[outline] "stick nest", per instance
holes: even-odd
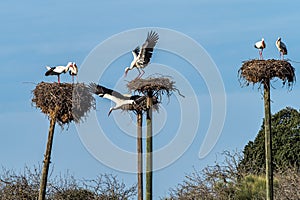
[[[288,82],[288,87],[291,87],[295,81],[295,71],[294,67],[292,67],[290,63],[284,60],[277,60],[271,59],[269,60],[251,60],[243,62],[243,63],[242,67],[238,70],[239,75],[239,79],[242,85],[246,85],[247,86],[251,83],[255,84],[257,83],[261,84],[268,80],[271,80],[276,77],[282,80],[283,85],[287,84]]]
[[[95,108],[95,100],[87,87],[82,83],[73,84],[65,83],[50,83],[40,82],[33,91],[34,96],[32,100],[33,104],[38,108],[40,108],[42,112],[50,117],[55,117],[57,122],[61,126],[68,124],[73,121],[77,123],[83,120],[87,113],[91,108]]]
[[[180,92],[175,86],[175,81],[171,80],[170,77],[165,77],[162,76],[158,77],[150,77],[146,79],[135,79],[129,82],[128,82],[127,86],[129,90],[140,93],[146,94],[150,92],[154,93],[152,94],[158,97],[164,94],[167,94],[168,97],[171,96],[174,91],[178,92],[179,95],[183,96]]]

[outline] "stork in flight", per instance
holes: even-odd
[[[263,60],[263,54],[262,56],[263,50],[265,47],[266,49],[266,44],[264,40],[264,38],[262,38],[262,40],[255,43],[254,47],[258,49],[259,51],[260,59]]]
[[[125,68],[125,72],[124,76],[126,77],[127,74],[129,70],[132,70],[133,68],[137,68],[139,75],[135,78],[137,79],[142,77],[145,72],[144,72],[143,68],[145,68],[149,63],[152,56],[153,50],[159,38],[159,34],[154,31],[149,31],[151,32],[148,32],[147,38],[140,50],[140,47],[136,47],[132,52],[133,56],[133,60],[130,65],[130,66]]]
[[[58,83],[60,83],[60,74],[65,73],[73,66],[73,63],[71,62],[67,62],[69,63],[65,66],[58,66],[52,67],[46,66],[47,70],[47,73],[46,71],[45,76],[53,75],[57,75],[58,77]]]
[[[280,57],[281,57],[283,61],[284,59],[284,55],[287,55],[287,49],[286,45],[282,42],[280,37],[279,36],[276,42],[276,46],[278,49],[280,53]]]
[[[72,62],[72,64],[69,69],[69,73],[72,77],[72,81],[74,84],[74,76],[76,76],[76,82],[77,80],[78,68],[75,62]]]
[[[110,115],[113,110],[121,109],[124,106],[130,104],[134,104],[138,103],[138,104],[146,98],[145,96],[133,95],[131,96],[123,95],[116,91],[112,90],[100,85],[94,84],[96,83],[91,83],[89,87],[90,87],[91,92],[103,98],[109,99],[114,102],[115,102],[116,105],[113,107],[111,107],[108,113],[108,117]]]

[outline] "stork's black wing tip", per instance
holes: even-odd
[[[100,86],[95,83],[90,83],[88,86],[89,91],[92,93],[97,94],[98,92],[98,86]]]
[[[137,55],[138,55],[140,51],[140,47],[138,46],[132,51]]]
[[[159,35],[156,31],[150,30],[152,31],[148,32],[148,37],[155,38],[157,41],[159,39]]]

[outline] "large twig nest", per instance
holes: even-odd
[[[95,108],[95,100],[87,87],[82,83],[73,84],[65,83],[50,83],[40,82],[33,91],[34,96],[32,100],[36,107],[41,109],[42,112],[50,117],[56,117],[56,121],[61,125],[67,124],[73,121],[78,123],[85,117],[87,113],[91,108]]]
[[[261,84],[268,80],[271,80],[276,77],[282,80],[283,85],[287,84],[288,82],[288,87],[292,86],[295,81],[295,70],[291,65],[290,63],[284,60],[277,60],[271,59],[269,60],[251,60],[243,62],[243,63],[242,67],[238,71],[241,84],[247,86],[251,83],[256,84],[256,83]]]
[[[146,79],[135,79],[131,81],[127,84],[128,89],[132,91],[140,93],[147,94],[150,92],[155,96],[159,97],[160,96],[164,94],[167,94],[168,98],[174,91],[178,92],[179,95],[183,96],[180,92],[175,86],[175,81],[171,80],[169,77],[165,77],[161,76],[159,77],[150,77]]]

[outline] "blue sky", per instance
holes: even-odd
[[[1,89],[0,118],[1,124],[0,162],[3,167],[22,170],[25,165],[31,166],[42,164],[49,122],[46,117],[31,105],[32,91],[37,83],[44,81],[56,81],[56,77],[44,77],[45,65],[54,65],[65,64],[70,60],[75,61],[79,68],[93,49],[112,36],[135,28],[154,27],[170,29],[184,34],[197,42],[204,48],[216,65],[221,75],[227,96],[225,125],[218,141],[211,152],[204,159],[199,159],[198,153],[210,120],[210,97],[203,78],[199,76],[193,76],[194,73],[185,61],[181,59],[173,60],[172,56],[158,50],[153,57],[153,62],[173,67],[188,79],[197,96],[201,115],[198,133],[190,146],[178,160],[170,165],[154,173],[154,188],[155,198],[166,195],[169,189],[184,179],[185,174],[214,163],[218,154],[224,150],[241,150],[249,140],[253,140],[261,126],[263,115],[263,104],[261,92],[251,87],[241,88],[237,78],[237,72],[243,61],[258,57],[258,52],[253,47],[254,43],[264,37],[267,44],[264,54],[265,58],[279,58],[275,43],[279,35],[288,47],[288,59],[299,61],[300,30],[298,26],[300,22],[299,1],[243,1],[233,0],[225,1],[191,1],[187,2],[161,1],[142,2],[138,1],[50,1],[0,1],[0,22],[1,26],[0,49],[0,85]],[[101,173],[114,173],[127,184],[135,183],[136,175],[116,170],[104,165],[89,153],[82,142],[75,126],[72,124],[63,130],[56,128],[52,157],[55,174],[68,170],[79,178],[92,178]],[[111,103],[102,99],[97,99],[97,117],[104,128],[112,129],[114,134],[108,136],[114,143],[129,151],[135,151],[135,140],[127,135],[122,135],[122,130],[118,128],[112,117],[105,117]],[[167,100],[163,102],[161,115],[168,117],[160,118],[160,113],[156,115],[158,125],[160,119],[166,120],[165,126],[158,133],[155,143],[157,148],[164,146],[175,135],[169,134],[176,131],[173,125],[180,124],[179,111],[171,112],[178,107],[178,98],[172,97],[169,104]],[[281,87],[280,80],[272,84],[277,88],[272,90],[272,114],[289,105],[299,110],[299,85],[296,83],[291,92]],[[113,61],[110,68],[106,71],[107,75],[102,77],[101,84],[114,88],[118,80],[122,78],[124,67],[130,63],[132,56],[128,53]],[[133,115],[122,114],[117,111],[114,115],[121,115],[126,124],[132,125],[135,119]],[[298,63],[292,63],[298,76]],[[71,80],[67,75],[61,79],[67,82]],[[111,78],[112,73],[119,76]],[[136,43],[142,43],[143,39]],[[101,59],[98,66],[101,67]],[[127,92],[124,88],[121,92]]]

